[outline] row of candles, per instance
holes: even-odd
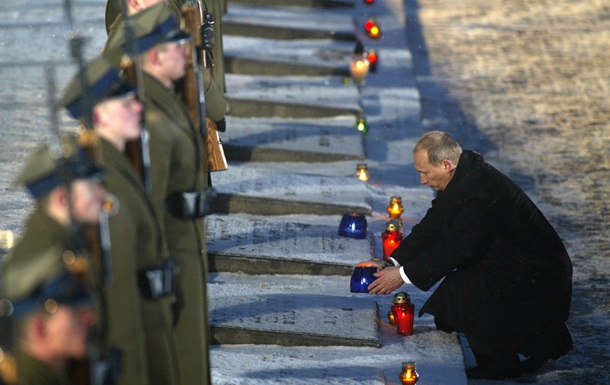
[[[390,219],[386,224],[386,229],[382,232],[383,254],[383,259],[387,260],[403,239],[403,233],[401,216],[404,211],[401,196],[391,196],[387,211]],[[398,334],[407,336],[413,334],[414,304],[410,302],[410,297],[405,291],[395,294],[387,316],[390,323],[396,326]],[[354,55],[350,62],[350,72],[360,95],[363,83],[369,72],[376,72],[378,59],[378,53],[374,50],[364,51],[359,42],[354,51]],[[403,362],[399,379],[403,385],[411,385],[416,383],[419,377],[414,361]],[[375,18],[368,18],[364,24],[364,29],[370,38],[376,39],[381,36],[381,29]],[[346,214],[342,220],[339,231],[339,235],[346,235],[344,222],[349,222],[354,228],[358,221],[366,223],[363,215],[361,219],[355,214]],[[357,165],[356,175],[360,181],[368,181],[368,166],[362,163]],[[369,130],[365,116],[359,116],[355,125],[356,129],[364,134]],[[356,278],[366,285],[371,283],[361,275]],[[367,4],[373,4],[374,0],[363,0]],[[363,238],[367,236],[360,233],[356,238]],[[354,274],[351,280],[354,281]],[[347,216],[351,219],[346,220]]]
[[[389,219],[386,225],[386,230],[382,232],[383,248],[383,257],[386,261],[400,243],[403,237],[401,217],[404,211],[401,196],[392,196],[387,207]],[[391,306],[387,314],[389,323],[395,326],[398,333],[404,336],[409,336],[413,334],[413,329],[415,306],[410,300],[409,294],[405,292],[399,292],[394,295]],[[344,214],[340,226],[339,235],[362,239],[366,238],[367,225],[364,215],[353,213]],[[376,278],[371,275],[378,270],[374,265],[365,262],[358,265],[354,270],[350,284],[352,292],[368,292],[368,286]],[[403,362],[399,378],[402,384],[415,384],[419,377],[414,361]]]
[[[382,232],[383,254],[383,259],[387,260],[400,243],[404,235],[403,230],[401,216],[404,211],[404,208],[402,204],[402,198],[399,196],[391,196],[387,211],[390,219],[386,224],[385,232]],[[368,181],[368,166],[363,163],[357,165],[356,176],[360,181]]]
[[[386,209],[390,220],[386,224],[386,229],[382,232],[383,254],[383,259],[388,260],[393,252],[401,243],[403,236],[402,222],[401,217],[404,211],[401,196],[392,196]],[[403,291],[395,295],[393,301],[392,306],[388,314],[388,318],[391,324],[396,325],[398,333],[405,335],[409,335],[413,334],[413,328],[414,306],[410,301],[409,295]],[[339,235],[360,239],[364,239],[366,236],[367,228],[366,219],[363,215],[355,213],[349,213],[344,215],[339,227]],[[352,292],[368,291],[367,287],[374,278],[369,277],[376,269],[373,264],[369,265],[365,264],[357,266],[361,269],[355,271],[352,277]],[[369,268],[368,277],[366,273],[361,270],[365,268]]]
[[[362,85],[369,72],[376,72],[379,56],[377,52],[372,49],[365,51],[361,42],[357,42],[356,46],[354,50],[354,54],[349,64],[350,73],[353,80],[357,87],[360,96],[362,92]],[[381,34],[380,27],[374,18],[368,18],[364,24],[364,29],[368,36],[374,39],[380,38]],[[368,133],[368,124],[365,116],[361,114],[361,115],[357,117],[355,128],[360,132],[364,134]]]

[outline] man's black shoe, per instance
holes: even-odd
[[[564,323],[562,322],[549,326],[535,342],[536,344],[535,348],[531,349],[531,353],[527,359],[523,361],[521,367],[523,372],[529,373],[538,371],[547,361],[556,359],[567,354],[571,351],[573,346],[571,336]]]
[[[467,379],[487,379],[496,380],[514,378],[518,378],[522,376],[521,365],[517,356],[512,356],[505,359],[497,361],[494,361],[471,368],[466,370]]]
[[[532,373],[537,371],[549,361],[545,358],[541,356],[533,355],[526,359],[527,360],[522,361],[521,366],[522,371],[526,373]]]

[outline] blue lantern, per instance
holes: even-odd
[[[366,218],[363,214],[357,213],[345,213],[342,218],[339,227],[338,235],[350,238],[358,239],[362,239],[366,238],[367,234],[367,223]]]
[[[373,276],[377,271],[377,267],[373,266],[359,266],[355,267],[351,277],[350,286],[350,291],[356,293],[368,293],[368,287],[377,277]]]

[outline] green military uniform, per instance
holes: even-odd
[[[33,357],[22,352],[17,352],[15,355],[15,360],[17,365],[19,384],[28,385],[69,385],[69,383],[65,377],[60,377],[52,368]]]
[[[92,299],[85,290],[84,281],[79,281],[69,273],[81,274],[81,278],[91,278],[92,271],[86,269],[87,264],[76,267],[77,258],[83,257],[82,250],[75,248],[75,225],[64,226],[49,216],[41,206],[37,206],[25,223],[25,230],[3,265],[2,289],[1,293],[14,303],[14,308],[7,314],[0,314],[0,316],[19,317],[41,310],[46,300],[52,300],[60,304],[71,304],[84,299],[89,303]],[[16,185],[25,185],[33,197],[38,199],[47,195],[56,187],[68,185],[70,181],[77,179],[100,179],[104,171],[98,167],[82,152],[77,151],[66,157],[55,159],[47,146],[41,146],[31,156],[15,182]],[[15,346],[14,351],[14,360],[6,359],[5,365],[17,366],[13,369],[3,368],[17,374],[17,384],[36,385],[68,385],[66,376],[59,373],[53,368]],[[0,382],[5,371],[0,370]],[[67,280],[63,278],[67,274],[71,275]],[[94,284],[88,279],[88,285]],[[13,382],[5,378],[7,383]],[[90,285],[87,290],[93,289]]]
[[[43,280],[50,275],[56,275],[67,269],[82,269],[83,264],[78,264],[76,258],[80,258],[79,261],[87,257],[83,237],[83,225],[76,223],[62,225],[45,212],[41,205],[37,205],[25,222],[22,236],[10,253],[4,266],[5,279],[4,284],[7,295],[17,297],[21,295],[34,284]],[[14,182],[15,186],[25,186],[32,197],[38,199],[45,197],[56,187],[66,186],[73,181],[80,179],[101,180],[105,171],[94,163],[84,148],[77,147],[75,137],[65,136],[62,141],[68,155],[56,156],[47,145],[40,146],[32,153],[20,174]],[[77,273],[84,273],[92,287],[98,284],[91,280],[94,273],[90,264],[86,264],[87,271],[73,271]],[[28,271],[27,278],[28,282],[24,282],[24,278],[19,272]]]
[[[151,169],[153,190],[152,198],[159,215],[163,218],[164,230],[170,256],[177,261],[181,268],[178,297],[181,313],[175,331],[179,357],[180,378],[182,384],[196,385],[209,383],[209,331],[207,301],[207,277],[208,269],[204,225],[202,215],[190,216],[181,211],[185,191],[205,199],[203,192],[207,185],[207,174],[204,170],[205,159],[204,142],[201,132],[197,130],[182,101],[172,88],[167,88],[150,75],[144,73],[143,80],[145,115],[145,125],[150,132]],[[158,29],[158,25],[166,25],[172,19],[178,29],[177,22],[164,6],[154,6],[133,16],[132,20],[139,40],[161,44],[166,41],[151,38]],[[142,43],[141,50],[149,49]],[[109,46],[109,51],[113,50],[114,46]]]
[[[25,222],[25,230],[19,241],[9,255],[5,267],[7,278],[5,285],[9,287],[13,286],[16,280],[23,279],[19,276],[10,274],[11,269],[19,270],[27,266],[32,265],[39,259],[41,255],[52,254],[56,256],[55,260],[48,258],[39,263],[47,262],[48,265],[37,270],[29,272],[32,274],[47,275],[47,269],[57,272],[63,268],[62,256],[66,250],[74,250],[72,246],[72,241],[69,229],[61,225],[37,207]],[[40,279],[37,277],[31,277],[31,279]]]
[[[209,333],[207,303],[207,275],[208,269],[203,219],[181,219],[166,211],[166,200],[170,194],[185,191],[202,191],[207,183],[207,177],[203,170],[205,156],[201,134],[196,130],[183,104],[173,92],[164,87],[152,77],[144,75],[144,86],[147,91],[145,106],[145,122],[151,134],[150,146],[153,187],[153,199],[157,208],[163,217],[165,232],[170,254],[181,266],[180,293],[179,297],[182,311],[175,331],[178,348],[182,383],[195,384],[207,383],[206,379],[209,375],[207,366],[208,358]]]
[[[122,351],[123,367],[120,384],[127,385],[137,385],[158,384],[171,385],[179,383],[177,371],[176,350],[173,334],[173,307],[175,296],[171,282],[175,279],[174,269],[166,255],[159,221],[140,176],[126,155],[104,139],[100,139],[101,155],[107,172],[106,183],[110,205],[108,212],[112,266],[112,282],[103,287],[106,303],[107,344],[118,347]],[[97,92],[88,95],[95,105],[105,98],[120,97],[134,90],[119,79],[119,72],[102,57],[98,57],[90,63],[87,69],[87,79],[90,89]],[[73,117],[81,119],[87,111],[82,107],[83,97],[82,88],[77,75],[70,83],[60,104],[66,107]]]
[[[109,215],[113,283],[107,286],[105,293],[107,304],[108,343],[121,349],[123,356],[123,372],[120,383],[125,385],[138,384],[178,384],[177,375],[176,351],[172,332],[172,305],[176,299],[172,294],[155,300],[142,296],[138,278],[144,270],[161,266],[164,260],[161,229],[140,177],[127,157],[106,141],[102,140],[102,154],[107,171],[106,188],[114,199],[114,206]]]
[[[228,109],[228,105],[224,95],[225,91],[224,78],[224,66],[221,62],[225,59],[214,60],[215,65],[213,74],[208,68],[204,72],[204,90],[206,113],[207,117],[216,122],[223,120]],[[122,18],[122,11],[119,3],[111,1],[107,1],[106,14],[106,26],[108,34],[108,39],[103,51],[107,53],[107,57],[116,67],[120,66],[121,61],[123,54],[123,50],[109,50],[108,47],[116,47],[122,45],[124,38],[124,24]],[[171,0],[169,8],[178,21],[181,19],[181,7],[185,0]],[[222,57],[221,44],[215,44],[214,57]],[[215,24],[215,39],[218,41],[220,34],[216,31],[217,27]],[[138,18],[138,23],[146,18]],[[141,27],[136,24],[136,30]],[[147,9],[141,12],[149,11]]]

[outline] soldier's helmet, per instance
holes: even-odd
[[[105,173],[104,169],[97,165],[89,154],[87,150],[76,143],[76,138],[66,135],[56,149],[46,144],[39,146],[29,157],[19,175],[13,183],[14,186],[25,186],[33,198],[37,199],[44,196],[59,186],[66,186],[73,181],[79,179],[102,179]]]

